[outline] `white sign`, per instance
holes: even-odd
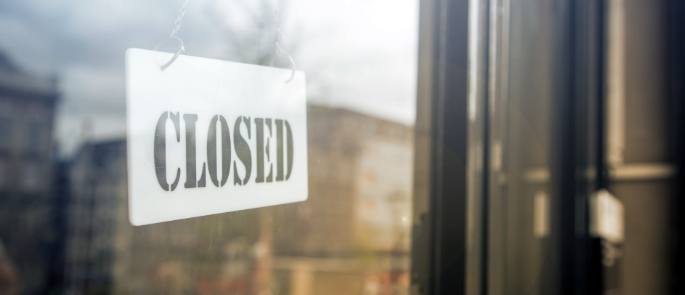
[[[303,72],[296,72],[290,81],[292,70],[243,64],[182,55],[163,71],[160,67],[171,58],[171,54],[139,49],[129,49],[126,54],[129,217],[134,226],[307,200],[308,194],[307,135],[305,77]]]

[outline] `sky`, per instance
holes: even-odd
[[[178,36],[184,40],[187,55],[250,63],[248,56],[256,52],[272,50],[273,44],[259,28],[261,20],[279,16],[282,20],[280,39],[283,46],[295,61],[296,68],[307,73],[307,99],[311,102],[350,109],[406,124],[413,124],[415,113],[418,10],[418,0],[294,0],[275,2],[268,0],[190,0]],[[18,66],[33,74],[46,77],[57,76],[62,98],[57,113],[56,135],[61,155],[69,155],[83,141],[125,136],[126,116],[124,51],[132,47],[174,52],[177,46],[168,36],[184,0],[1,0],[0,5],[0,49],[13,59]],[[276,64],[288,66],[286,57],[279,56]],[[232,46],[236,40],[246,41],[242,47]]]

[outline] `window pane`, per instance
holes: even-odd
[[[342,1],[286,0],[205,0],[188,2],[186,11],[178,12],[186,1],[39,1],[7,0],[0,3],[0,131],[0,285],[0,293],[16,291],[20,293],[215,294],[396,294],[408,293],[413,155],[418,4],[416,0]],[[126,107],[124,51],[132,47],[175,52],[179,44],[169,36],[179,15],[184,15],[177,28],[188,55],[252,64],[302,70],[307,74],[308,201],[136,227],[129,223],[128,213]]]

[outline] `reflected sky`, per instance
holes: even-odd
[[[259,38],[264,35],[262,18],[274,16],[273,12],[263,13],[276,7],[283,20],[281,39],[287,51],[293,56],[299,69],[307,72],[309,101],[348,108],[412,125],[415,114],[415,95],[418,5],[416,0],[350,0],[342,1],[292,0],[274,4],[265,0],[190,0],[188,11],[178,35],[183,38],[189,55],[252,63],[246,53],[272,50],[270,39]],[[60,154],[67,155],[85,138],[101,138],[122,137],[125,133],[125,100],[124,53],[126,48],[133,47],[174,51],[174,44],[165,40],[173,26],[181,0],[125,0],[115,1],[93,0],[2,0],[0,4],[0,48],[22,68],[42,76],[57,76],[63,94],[57,118],[57,139],[60,144]],[[235,40],[248,40],[237,47]]]

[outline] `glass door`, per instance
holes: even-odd
[[[483,145],[481,160],[472,162],[470,168],[482,172],[479,186],[470,196],[479,210],[473,220],[480,229],[473,239],[477,239],[484,258],[470,266],[471,271],[480,270],[480,284],[472,283],[468,294],[593,294],[599,292],[595,280],[600,261],[592,257],[596,248],[589,232],[589,202],[592,192],[600,187],[603,167],[596,165],[603,160],[597,158],[597,146],[601,129],[600,108],[602,80],[602,34],[603,23],[601,6],[593,1],[495,0],[491,1],[470,1],[477,28],[471,30],[472,38],[479,41],[473,47],[476,52],[471,67],[477,67],[481,74],[470,77],[477,80],[471,90],[482,121],[471,124],[474,135]]]

